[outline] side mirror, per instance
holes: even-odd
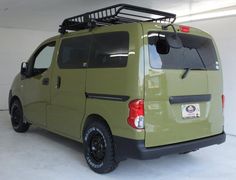
[[[26,76],[28,71],[28,63],[26,62],[22,62],[21,65],[21,72],[20,70],[21,75],[22,75]]]
[[[164,39],[159,39],[156,44],[156,49],[159,54],[168,54],[170,50],[170,46],[166,40]]]

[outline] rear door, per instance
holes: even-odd
[[[175,143],[191,140],[213,135],[222,132],[222,124],[223,120],[221,103],[222,87],[221,71],[219,69],[219,64],[212,40],[208,37],[204,37],[188,33],[179,33],[178,37],[182,40],[183,47],[171,47],[167,41],[167,36],[176,36],[173,32],[154,31],[146,29],[147,38],[145,39],[147,46],[145,46],[147,54],[146,59],[145,94],[145,143],[146,147],[165,145]]]
[[[85,90],[86,72],[87,62],[89,57],[90,45],[91,40],[90,36],[83,36],[79,37],[77,36],[75,37],[67,37],[62,39],[60,49],[58,54],[58,58],[54,66],[53,73],[53,78],[51,92],[51,104],[48,108],[48,127],[52,130],[69,137],[79,139],[81,134],[80,132],[81,124],[85,111],[85,101],[86,103]]]

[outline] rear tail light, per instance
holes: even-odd
[[[190,32],[190,27],[188,26],[179,26],[181,32],[187,33]]]
[[[128,124],[132,127],[136,129],[144,129],[144,100],[140,100],[141,99],[137,100],[134,100],[129,103],[129,111]]]
[[[222,95],[222,108],[224,111],[225,103],[225,97],[226,96]]]

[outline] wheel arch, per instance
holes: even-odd
[[[98,122],[103,124],[103,125],[107,126],[112,136],[112,132],[110,127],[108,123],[101,115],[97,114],[91,114],[89,115],[88,115],[83,124],[82,129],[82,136],[83,138],[85,128],[90,124],[94,122]]]
[[[17,100],[21,103],[21,101],[19,97],[15,95],[14,95],[10,97],[9,98],[9,113],[11,113],[11,109],[13,102]]]

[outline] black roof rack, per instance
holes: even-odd
[[[68,18],[64,20],[62,24],[60,25],[59,32],[63,34],[68,30],[77,31],[79,30],[92,28],[97,26],[101,26],[113,24],[118,24],[136,22],[142,22],[146,21],[155,22],[159,21],[160,22],[164,22],[172,24],[175,20],[176,19],[176,15],[174,14],[156,10],[127,4],[118,4],[105,8],[104,8],[86,13]]]

